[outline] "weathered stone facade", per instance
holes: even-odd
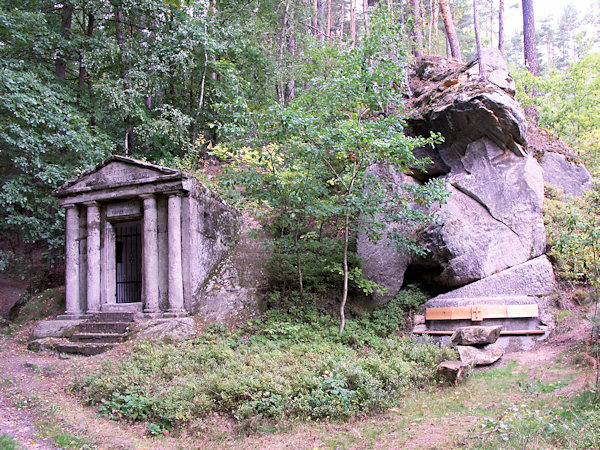
[[[112,156],[102,163],[61,186],[55,192],[60,205],[66,209],[66,311],[62,318],[69,319],[81,318],[100,312],[131,312],[148,317],[173,317],[185,315],[195,310],[204,284],[215,267],[234,244],[240,222],[240,215],[192,176],[180,171],[120,156]]]

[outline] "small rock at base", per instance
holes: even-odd
[[[484,346],[481,348],[470,346],[457,346],[461,361],[467,364],[476,366],[483,365],[488,365],[492,364],[501,358],[505,352],[504,347],[499,344],[495,343]]]
[[[502,326],[471,326],[467,327],[461,327],[456,329],[450,339],[450,345],[453,347],[460,345],[477,345],[492,344],[496,342],[502,329]]]
[[[438,365],[437,372],[437,376],[438,380],[448,383],[453,384],[458,384],[465,380],[468,374],[469,364],[459,361],[444,361]]]

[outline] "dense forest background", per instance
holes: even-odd
[[[386,118],[371,127],[372,136],[386,135],[387,142],[410,150],[421,141],[408,142],[401,134],[406,71],[415,55],[453,55],[467,60],[477,53],[474,18],[477,11],[480,47],[501,47],[520,84],[520,99],[529,106],[536,106],[539,124],[552,130],[576,149],[592,170],[599,168],[600,136],[600,13],[600,1],[589,11],[579,11],[567,4],[559,15],[536,22],[536,67],[525,66],[522,24],[506,26],[506,10],[522,6],[515,1],[353,0],[202,0],[186,3],[158,0],[75,0],[67,1],[27,0],[17,3],[0,0],[0,200],[0,270],[19,260],[30,273],[32,265],[43,264],[39,273],[52,272],[61,262],[64,219],[51,194],[55,187],[111,154],[126,155],[198,173],[224,159],[255,165],[253,174],[265,174],[273,164],[264,167],[265,157],[277,155],[278,166],[269,181],[273,194],[255,193],[257,204],[266,203],[280,212],[272,223],[285,237],[291,259],[310,253],[315,232],[330,231],[333,236],[348,235],[350,221],[355,211],[369,209],[364,197],[349,205],[353,176],[365,168],[360,165],[391,156],[383,146],[367,142],[362,147],[371,156],[358,160],[350,147],[339,148],[347,165],[314,168],[309,162],[327,147],[323,142],[344,142],[359,133],[346,122],[374,124],[373,116]],[[324,254],[347,252],[348,246],[334,240],[317,250]],[[428,202],[441,197],[439,186],[429,186]],[[325,263],[331,273],[341,270],[341,260]],[[532,98],[521,88],[535,84],[537,97]],[[247,176],[234,182],[251,186],[257,180]],[[372,85],[394,87],[366,95]],[[414,163],[405,151],[401,164]],[[310,149],[304,152],[298,142],[311,143]],[[448,29],[448,14],[456,32]],[[248,149],[261,149],[253,157]],[[507,37],[505,29],[518,30]],[[315,273],[314,284],[323,281]],[[363,285],[365,292],[376,288]]]

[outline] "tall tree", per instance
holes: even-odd
[[[498,23],[498,48],[500,52],[504,55],[504,0],[499,0]]]
[[[357,0],[351,0],[350,3],[350,26],[351,42],[351,46],[353,49],[356,45],[357,32],[356,27],[356,6]]]
[[[450,9],[449,0],[439,0],[440,9],[444,22],[447,40],[448,45],[450,49],[452,57],[460,61],[462,60],[460,45],[458,38],[454,21],[453,16]]]
[[[538,76],[538,59],[536,35],[535,29],[534,14],[533,0],[522,0],[523,30],[524,55],[525,65],[531,74]]]
[[[421,23],[421,18],[419,0],[411,0],[411,9],[413,21],[413,27],[412,27],[414,38],[414,43],[413,54],[417,57],[423,57],[423,45]]]
[[[72,24],[72,19],[74,7],[71,3],[65,2],[61,9],[61,32],[63,39],[63,44],[66,49],[67,45],[67,42],[70,36],[70,32]],[[66,64],[67,66],[65,50],[64,48],[58,52],[55,64],[55,72],[57,77],[65,79],[66,75]]]
[[[477,0],[473,0],[473,7],[474,27],[476,42],[477,55],[479,70],[479,79],[482,80],[484,79],[483,65],[482,56],[482,50],[480,34],[479,21],[479,13],[478,9]]]

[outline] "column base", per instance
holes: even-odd
[[[167,318],[171,318],[184,317],[188,315],[188,313],[186,311],[182,310],[168,310],[168,311],[164,313],[163,317]]]
[[[67,313],[57,316],[55,320],[71,320],[84,319],[88,319],[92,317],[92,315],[91,314],[81,313]]]

